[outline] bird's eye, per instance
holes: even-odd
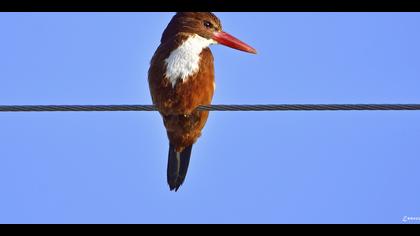
[[[207,28],[213,28],[212,22],[211,24],[209,21],[204,21],[204,26]]]

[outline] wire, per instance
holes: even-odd
[[[331,111],[368,110],[372,111],[387,110],[420,110],[420,104],[274,104],[272,105],[207,105],[199,106],[196,110],[203,111]],[[60,112],[71,111],[75,112],[102,111],[102,112],[109,111],[157,111],[156,107],[152,105],[7,105],[3,106],[0,106],[0,112]]]

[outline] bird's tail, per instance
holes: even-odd
[[[167,181],[169,185],[171,191],[175,189],[175,193],[183,183],[185,179],[187,172],[190,160],[191,153],[192,149],[192,145],[191,145],[187,147],[181,152],[175,152],[175,147],[171,144],[170,144],[168,156],[167,177]]]

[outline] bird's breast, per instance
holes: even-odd
[[[201,54],[202,50],[210,45],[216,43],[211,39],[207,39],[196,34],[194,34],[181,43],[178,47],[173,50],[168,57],[164,60],[166,69],[164,75],[170,82],[173,88],[174,88],[177,82],[181,80],[183,82],[189,78],[193,77],[194,74],[198,72],[200,66]]]
[[[205,46],[210,42],[202,43],[203,39],[196,37],[191,38],[185,37],[160,45],[152,59],[148,78],[150,90],[153,102],[161,113],[166,115],[185,114],[189,114],[196,109],[197,106],[210,104],[214,91],[214,67],[212,54],[208,46]]]

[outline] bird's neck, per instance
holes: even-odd
[[[184,81],[199,71],[200,55],[203,49],[208,47],[210,45],[215,43],[215,41],[211,39],[207,39],[196,34],[188,36],[178,47],[171,51],[170,55],[165,59],[166,71],[165,76],[168,78],[172,85],[173,88],[179,80]]]

